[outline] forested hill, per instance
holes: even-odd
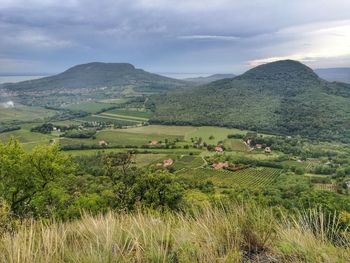
[[[155,96],[150,107],[154,107],[155,113],[152,122],[156,123],[171,124],[213,125],[242,128],[282,134],[297,135],[298,134],[311,137],[325,139],[338,139],[350,141],[350,85],[342,83],[330,83],[318,77],[311,69],[297,61],[285,60],[262,65],[254,68],[235,78],[221,80],[204,85],[185,90],[179,90],[160,96]]]
[[[188,83],[144,71],[144,70],[135,68],[133,65],[125,63],[110,63],[92,62],[94,63],[83,64],[75,66],[57,75],[52,76],[39,79],[10,84],[3,85],[3,88],[9,89],[15,91],[25,90],[26,92],[31,91],[41,91],[67,89],[72,88],[76,89],[83,88],[92,88],[109,87],[131,85],[138,87],[147,87],[151,89],[163,89],[165,90],[177,87],[188,85]]]

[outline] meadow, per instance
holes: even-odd
[[[347,244],[350,240],[343,233],[339,227],[337,219],[332,223],[327,220],[327,216],[320,210],[316,210],[291,216],[283,214],[279,217],[275,216],[270,209],[257,206],[231,205],[223,209],[208,206],[198,210],[194,209],[191,216],[179,213],[158,213],[149,211],[130,213],[119,213],[109,212],[103,215],[93,216],[84,213],[82,219],[63,223],[59,222],[49,223],[41,221],[29,221],[21,225],[14,234],[6,234],[0,237],[0,262],[36,263],[57,262],[169,262],[275,262],[290,263],[313,262],[323,263],[330,262],[347,262],[350,257],[349,247],[334,244]]]

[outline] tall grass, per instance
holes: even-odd
[[[84,214],[81,219],[71,222],[56,222],[48,224],[41,221],[29,221],[21,225],[15,233],[8,233],[3,235],[0,240],[0,262],[14,262],[18,263],[35,262],[133,262],[349,262],[350,257],[349,244],[349,239],[336,224],[329,226],[324,221],[325,217],[321,211],[315,211],[310,214],[301,214],[292,218],[277,219],[269,209],[253,206],[234,205],[227,208],[206,207],[190,214],[159,214],[155,212],[137,212],[130,214],[121,214],[110,212],[104,215],[94,216]],[[333,241],[341,240],[340,244]]]

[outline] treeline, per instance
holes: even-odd
[[[22,128],[19,126],[1,126],[0,124],[0,133],[10,132],[11,131],[19,130]]]
[[[336,210],[343,213],[350,213],[350,199],[348,194],[341,195],[331,192],[321,192],[313,190],[309,181],[305,176],[291,175],[287,173],[282,174],[277,183],[259,191],[237,187],[233,189],[227,189],[218,196],[210,179],[201,180],[172,174],[170,170],[160,167],[136,168],[136,152],[101,154],[93,156],[81,156],[73,159],[60,150],[57,145],[45,146],[39,146],[27,153],[17,141],[12,140],[6,144],[0,143],[0,199],[7,204],[13,216],[17,218],[52,218],[68,220],[79,217],[84,209],[92,214],[103,213],[109,210],[122,211],[131,211],[141,208],[150,208],[162,211],[183,211],[193,206],[194,199],[186,193],[194,192],[205,196],[208,202],[232,201],[247,202],[253,202],[289,211],[291,213],[296,209],[315,208],[321,206],[330,214]],[[268,162],[247,162],[241,159],[241,163],[245,162],[250,165],[269,166]],[[194,201],[200,205],[199,200]]]

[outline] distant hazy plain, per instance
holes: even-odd
[[[0,76],[0,84],[3,83],[13,83],[28,80],[36,79],[44,77],[45,76]]]

